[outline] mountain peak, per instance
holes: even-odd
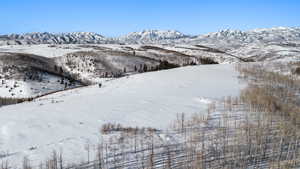
[[[174,30],[157,30],[153,29],[155,30],[144,30],[140,32],[133,32],[119,38],[120,41],[130,43],[134,42],[135,43],[155,43],[166,42],[171,40],[175,40],[183,38],[190,37],[178,31]]]

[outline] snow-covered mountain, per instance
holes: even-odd
[[[300,40],[300,28],[294,27],[296,28],[286,27],[276,27],[278,28],[262,29],[256,29],[247,31],[233,30],[228,29],[226,30],[222,30],[218,32],[211,33],[204,35],[200,35],[195,38],[188,43],[195,44],[209,44],[213,46],[211,47],[220,47],[224,46],[228,48],[231,47],[237,47],[245,45],[252,43],[261,44],[275,43],[280,44],[284,44],[297,41],[299,42]]]
[[[200,35],[193,39],[189,39],[186,43],[195,45],[200,44],[209,47],[217,49],[236,56],[244,58],[251,58],[255,61],[278,60],[288,60],[292,61],[299,60],[300,56],[300,28],[282,27],[276,27],[278,28],[262,29],[256,29],[247,31],[233,30],[224,30],[217,32],[204,35]],[[179,41],[178,43],[183,43]]]
[[[146,30],[139,32],[135,32],[122,36],[114,38],[106,37],[96,33],[86,32],[64,33],[60,33],[56,34],[44,32],[45,33],[36,33],[16,34],[4,35],[0,36],[0,45],[25,44],[116,44],[120,43],[133,44],[203,44],[209,44],[213,46],[224,47],[237,47],[251,43],[283,43],[300,41],[300,28],[286,27],[276,27],[278,28],[260,29],[256,29],[247,31],[235,30],[231,30],[229,29],[203,35],[193,36],[184,34],[178,31],[172,30]]]
[[[184,34],[178,31],[172,30],[165,30],[167,31],[161,30],[145,30],[141,32],[133,32],[128,34],[124,36],[119,37],[118,40],[123,43],[132,44],[139,44],[160,43],[158,44],[165,43],[173,43],[177,41],[178,40],[185,38],[191,38],[191,36],[187,35]]]
[[[51,33],[46,32],[42,33],[35,33],[17,34],[13,34],[0,36],[0,45],[13,45],[17,44],[21,45],[28,44],[96,44],[115,43],[110,41],[110,39],[98,34],[89,32],[85,32],[63,33],[55,34]]]

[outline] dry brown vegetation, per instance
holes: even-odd
[[[286,75],[279,72],[272,72],[265,70],[263,66],[260,65],[244,66],[236,68],[240,71],[242,78],[250,78],[250,83],[249,87],[242,91],[241,96],[242,101],[249,105],[250,111],[265,112],[270,113],[273,115],[279,115],[295,125],[296,127],[300,127],[300,89],[300,79],[292,75]]]
[[[109,134],[115,132],[133,133],[139,133],[152,132],[156,132],[160,130],[153,128],[149,127],[147,128],[131,127],[125,127],[120,124],[107,123],[103,125],[102,124],[101,133],[104,134]]]

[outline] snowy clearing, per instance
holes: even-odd
[[[74,45],[70,44],[66,45],[53,45],[45,44],[41,44],[39,45],[12,45],[0,46],[0,52],[7,52],[24,53],[33,54],[37,55],[51,58],[55,57],[59,57],[69,53],[71,53],[79,51],[89,51],[93,49],[89,48],[81,48],[77,46],[79,45]]]
[[[63,149],[63,153],[68,161],[80,160],[84,159],[85,145],[88,144],[94,145],[101,140],[99,130],[102,124],[109,123],[119,123],[123,125],[130,126],[155,127],[153,128],[163,129],[167,128],[176,117],[177,113],[185,113],[189,114],[203,112],[207,109],[207,103],[224,96],[235,96],[239,94],[240,89],[244,87],[237,78],[238,74],[235,70],[234,65],[225,65],[210,65],[192,66],[162,71],[139,74],[110,81],[104,82],[103,87],[93,86],[58,93],[41,98],[33,102],[8,106],[0,108],[0,155],[4,160],[8,160],[16,164],[22,164],[23,156],[28,156],[33,162],[33,164],[37,164],[49,156],[53,149]]]

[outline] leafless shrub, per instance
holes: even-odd
[[[10,169],[11,168],[8,161],[2,161],[0,167],[0,169]]]
[[[278,115],[279,113],[282,117],[287,118],[292,122],[298,126],[299,126],[300,122],[300,106],[299,97],[300,81],[296,78],[291,75],[285,75],[278,72],[270,72],[263,68],[265,67],[259,67],[254,66],[250,67],[241,67],[238,69],[244,77],[251,77],[249,87],[245,89],[241,92],[241,97],[242,101],[248,104],[250,108],[250,111],[262,111],[272,113]]]
[[[103,125],[102,126],[101,130],[100,130],[102,134],[109,134],[113,132],[117,132],[132,133],[132,134],[136,133],[153,132],[160,131],[154,128],[149,127],[147,128],[131,127],[125,127],[120,124],[107,123]]]
[[[27,158],[29,157],[24,157],[23,162],[23,169],[32,169],[30,162],[31,161]]]

